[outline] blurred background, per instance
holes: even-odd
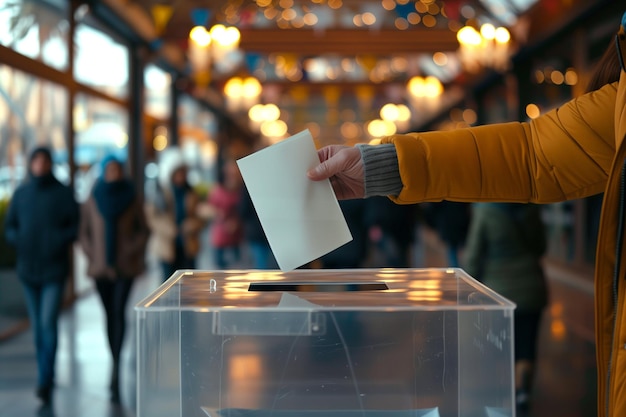
[[[380,136],[411,131],[458,129],[487,123],[530,120],[582,93],[596,62],[613,38],[624,10],[623,2],[609,0],[295,0],[0,0],[0,228],[13,191],[26,178],[28,153],[36,145],[47,144],[53,149],[54,172],[59,180],[74,187],[78,202],[84,202],[100,172],[98,162],[111,153],[124,161],[135,184],[150,200],[159,171],[159,154],[170,148],[180,149],[189,168],[188,181],[203,199],[211,192],[224,162],[277,142],[304,129],[310,129],[317,146],[375,142]],[[578,370],[582,376],[573,391],[579,402],[567,401],[573,413],[541,415],[591,415],[595,414],[593,355],[593,272],[595,243],[602,195],[541,207],[548,234],[548,250],[544,260],[552,296],[542,333],[553,342],[550,352],[559,352],[562,345],[576,346],[570,362],[555,366]],[[14,269],[14,254],[0,236],[0,345],[19,336],[28,324]],[[429,221],[422,210],[407,214],[412,222],[405,266],[447,266],[446,244],[433,221]],[[76,253],[75,272],[67,296],[68,306],[91,292],[93,283],[85,277],[81,254]],[[379,226],[364,233],[373,248],[362,265],[385,266]],[[212,267],[209,243],[199,266]],[[549,374],[544,388],[557,386]],[[144,292],[154,287],[154,280],[142,287]]]

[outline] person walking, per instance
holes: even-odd
[[[312,181],[329,179],[338,198],[345,199],[385,195],[400,204],[447,200],[469,202],[516,202],[549,203],[587,197],[604,192],[604,196],[597,248],[595,276],[596,334],[598,377],[598,417],[620,417],[626,415],[626,363],[624,359],[626,342],[626,298],[623,278],[626,273],[624,225],[626,221],[626,189],[623,185],[626,171],[626,12],[615,38],[600,60],[586,93],[528,122],[511,122],[448,131],[401,134],[382,138],[380,145],[361,145],[354,147],[331,144],[317,151],[321,163],[306,171]]]
[[[5,239],[17,249],[17,273],[24,290],[30,322],[33,331],[36,350],[38,377],[36,396],[46,405],[51,403],[55,377],[55,362],[58,339],[58,323],[65,287],[70,271],[70,251],[78,233],[79,211],[72,189],[60,183],[52,172],[52,153],[48,147],[38,147],[31,152],[29,162],[29,176],[24,184],[18,187],[11,200],[5,221]]]
[[[112,357],[112,367],[110,383],[111,401],[117,404],[120,400],[119,384],[120,366],[120,357],[124,339],[126,323],[126,306],[134,279],[145,271],[145,254],[149,233],[142,202],[131,181],[125,178],[122,163],[114,157],[110,156],[101,161],[102,174],[95,184],[89,197],[82,207],[79,235],[79,241],[88,261],[87,274],[95,280],[95,285],[106,314],[106,327],[109,346]]]
[[[212,208],[213,214],[210,230],[210,242],[214,252],[216,268],[224,270],[234,263],[240,260],[240,248],[243,238],[243,224],[240,215],[240,204],[242,197],[241,190],[243,182],[235,160],[226,160],[220,172],[217,182],[208,195],[207,203]]]
[[[199,236],[206,223],[198,214],[199,198],[187,181],[187,166],[179,148],[168,148],[161,153],[159,164],[159,181],[155,199],[147,208],[147,220],[154,237],[154,247],[162,268],[163,280],[167,279],[177,270],[195,268],[197,255],[200,249],[200,241]]]
[[[465,270],[469,274],[516,304],[514,315],[514,346],[516,403],[519,413],[527,412],[529,406],[536,355],[537,341],[542,313],[548,302],[548,291],[541,260],[547,245],[546,231],[542,220],[539,206],[531,204],[505,203],[478,203],[473,205],[473,214],[469,229],[465,253]]]

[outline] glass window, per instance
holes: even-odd
[[[179,138],[180,146],[184,153],[192,168],[190,171],[190,182],[196,185],[208,180],[209,182],[213,181],[214,171],[217,155],[217,146],[215,140],[218,127],[215,115],[190,96],[182,95],[180,101],[178,113],[179,115]]]
[[[144,73],[145,93],[145,112],[151,116],[162,119],[168,119],[170,116],[171,90],[171,77],[169,73],[151,64],[146,66]]]
[[[60,70],[65,70],[68,66],[68,38],[69,24],[67,18],[67,2],[58,0],[41,1],[23,0],[0,1],[0,44],[13,49],[21,54],[31,58],[40,60],[44,63]]]
[[[28,154],[32,148],[38,145],[49,145],[53,149],[54,169],[57,176],[62,182],[69,183],[69,169],[67,157],[67,110],[68,94],[64,88],[55,84],[37,79],[29,75],[4,65],[0,65],[0,199],[8,198],[26,175]]]
[[[94,181],[100,174],[99,161],[108,155],[113,155],[122,161],[126,161],[127,157],[128,131],[128,117],[126,109],[111,102],[83,94],[78,94],[75,101],[74,112],[74,123],[75,137],[74,158],[77,169],[75,179],[77,198],[82,201],[86,199]]]
[[[129,79],[129,52],[128,47],[94,26],[82,23],[76,26],[75,45],[76,44],[74,74],[76,81],[92,87],[107,94],[120,98],[128,97]]]

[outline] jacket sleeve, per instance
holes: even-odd
[[[61,230],[60,234],[64,244],[72,244],[78,238],[80,218],[80,207],[73,195],[73,191],[68,187],[66,190],[66,194],[65,203],[67,208],[66,217]]]
[[[579,97],[527,123],[512,122],[441,132],[414,133],[383,138],[382,143],[394,143],[397,151],[400,175],[403,187],[398,196],[391,197],[396,203],[411,203],[442,200],[469,201],[502,201],[547,203],[583,197],[603,192],[615,153],[615,104],[618,83],[614,83]]]

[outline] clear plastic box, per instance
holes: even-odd
[[[138,417],[307,417],[311,416],[346,417],[437,417],[514,416],[513,353],[513,304],[458,269],[354,269],[349,270],[243,271],[178,271],[159,288],[136,306],[138,330]]]

